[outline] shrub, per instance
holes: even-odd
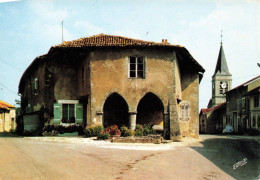
[[[87,127],[85,131],[85,136],[88,137],[93,137],[94,132],[93,134],[93,128],[91,127]]]
[[[135,136],[143,136],[144,134],[143,135],[143,130],[141,129],[136,129],[135,134]]]
[[[123,126],[119,129],[121,129],[121,136],[126,137],[130,136],[134,136],[135,134],[135,132],[129,129],[125,126]]]
[[[121,135],[121,132],[117,125],[110,125],[112,126],[108,126],[105,130],[105,132],[109,133],[111,135]]]
[[[139,124],[136,125],[136,130],[141,129],[143,129],[143,126]]]
[[[85,136],[88,137],[92,137],[97,136],[104,130],[103,126],[99,125],[91,125],[93,126],[88,126],[85,131]]]
[[[135,136],[146,136],[150,134],[156,134],[156,131],[151,127],[154,125],[145,125],[143,126],[139,124],[137,124],[136,127]]]
[[[100,140],[104,140],[109,139],[110,135],[108,132],[102,131],[103,132],[99,133],[98,138]]]

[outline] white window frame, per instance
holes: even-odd
[[[146,58],[142,56],[129,56],[128,59],[128,78],[139,79],[144,79],[145,77],[145,68]],[[143,71],[142,69],[143,73],[143,77],[138,77],[138,58],[142,58],[143,62],[142,65],[143,63]],[[135,58],[135,77],[131,77],[130,75],[130,71],[132,71],[130,68],[130,63],[131,65],[130,60],[131,58]]]

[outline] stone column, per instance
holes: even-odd
[[[169,116],[168,107],[166,107],[163,114],[164,127],[163,131],[164,131],[165,138],[167,139],[171,138],[168,136],[170,136],[169,132],[170,134],[170,129]]]
[[[169,119],[170,139],[175,140],[177,140],[181,138],[180,126],[179,121],[178,115],[177,104],[176,99],[171,98],[169,104]]]
[[[129,117],[130,121],[129,122],[129,127],[131,130],[135,130],[136,126],[136,117],[137,113],[135,112],[129,112],[130,119]]]
[[[93,119],[93,124],[100,124],[101,125],[102,124],[103,126],[103,112],[101,111],[97,111],[96,114],[96,118]]]

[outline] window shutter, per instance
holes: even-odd
[[[54,124],[60,124],[61,122],[61,104],[59,104],[55,103],[54,106]]]
[[[76,104],[76,123],[83,123],[83,105],[81,104]]]
[[[191,118],[191,107],[188,103],[188,120],[192,119]]]

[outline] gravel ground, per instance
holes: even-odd
[[[192,138],[187,137],[183,138],[181,142],[169,142],[160,144],[144,143],[113,143],[109,140],[103,141],[105,140],[97,140],[94,136],[94,138],[74,137],[24,137],[27,139],[37,141],[55,142],[64,143],[65,143],[86,144],[98,146],[106,148],[135,150],[150,150],[154,151],[165,150],[174,149],[172,148],[188,145],[202,141],[202,139],[198,139]]]

